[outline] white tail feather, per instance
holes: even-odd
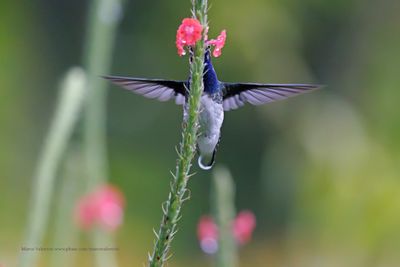
[[[201,169],[206,170],[210,170],[212,168],[213,164],[213,163],[212,161],[210,165],[204,165],[202,162],[202,158],[201,154],[198,158],[198,164]]]

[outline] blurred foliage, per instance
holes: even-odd
[[[241,266],[399,266],[400,233],[398,229],[400,222],[400,122],[398,113],[400,54],[398,50],[400,46],[400,2],[396,0],[304,1],[249,0],[245,1],[210,1],[210,36],[216,36],[220,29],[227,29],[228,39],[222,56],[214,61],[221,80],[232,81],[283,82],[314,82],[328,85],[322,91],[257,108],[249,106],[227,113],[216,162],[229,167],[236,182],[238,209],[252,209],[259,218],[254,241],[241,250]],[[20,249],[34,166],[53,111],[58,81],[69,66],[79,64],[83,47],[87,1],[0,1],[0,117],[2,126],[0,158],[0,262],[13,267]],[[126,223],[118,234],[120,266],[140,266],[152,244],[152,228],[159,223],[161,211],[160,203],[165,200],[170,180],[169,170],[173,168],[176,156],[174,148],[180,138],[181,108],[171,103],[158,103],[110,86],[108,129],[111,181],[121,187],[127,198]],[[116,43],[113,74],[160,78],[185,79],[188,73],[187,58],[178,58],[174,44],[175,32],[182,18],[189,15],[190,1],[128,1]],[[197,170],[198,174],[190,181],[192,199],[185,205],[172,266],[211,266],[211,260],[200,253],[195,234],[196,223],[201,214],[209,212],[210,173]],[[89,255],[78,255],[79,266],[89,266]],[[82,133],[78,128],[76,138]]]

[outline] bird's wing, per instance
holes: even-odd
[[[309,92],[313,90],[321,88],[321,85],[305,84],[272,84],[250,83],[226,83],[222,83],[224,87],[223,92],[223,106],[225,111],[236,109],[242,106],[246,103],[249,103],[253,105],[261,105],[267,103],[285,99],[289,97],[304,93]]]
[[[160,101],[167,101],[173,99],[175,99],[176,104],[184,104],[186,91],[185,86],[185,81],[179,81],[156,79],[148,79],[127,77],[111,76],[103,76],[103,78],[109,80],[115,84],[135,93],[152,99],[156,99]]]

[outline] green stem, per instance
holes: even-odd
[[[86,106],[84,121],[84,141],[85,159],[87,171],[87,188],[90,190],[106,181],[108,177],[108,167],[106,143],[106,117],[107,83],[99,76],[109,73],[112,58],[112,54],[117,27],[120,20],[122,9],[122,0],[91,0],[90,12],[88,20],[88,36],[84,58],[84,65],[88,74],[88,96]],[[113,237],[103,231],[96,230],[91,233],[91,240],[94,247],[114,246]],[[105,267],[112,267],[117,266],[116,256],[114,252],[107,253],[95,253],[95,260],[96,266]]]
[[[91,237],[91,241],[94,245],[94,247],[99,248],[107,247],[110,248],[116,248],[115,241],[115,239],[112,233],[108,233],[104,232],[104,229],[96,228],[98,229],[94,229]],[[107,267],[117,267],[118,265],[117,256],[115,251],[111,250],[109,251],[98,251],[94,252],[94,256],[95,264],[94,266]]]
[[[195,154],[198,128],[198,117],[200,104],[200,100],[203,90],[204,51],[205,35],[205,31],[203,31],[203,39],[197,43],[194,49],[193,61],[191,62],[190,69],[191,77],[189,94],[188,98],[187,115],[183,123],[182,134],[182,139],[180,146],[176,168],[176,172],[173,178],[168,199],[163,206],[163,216],[159,230],[157,234],[153,252],[149,258],[149,267],[162,267],[168,259],[168,255],[172,240],[177,230],[177,224],[180,218],[182,205],[185,200],[185,195],[187,191],[187,183],[190,176],[189,174],[191,166],[191,162]],[[193,15],[202,23],[204,30],[207,26],[207,0],[192,0],[193,8]]]
[[[108,170],[106,144],[106,111],[107,83],[99,76],[109,73],[112,57],[112,52],[118,23],[121,15],[122,5],[120,0],[92,0],[88,22],[88,37],[84,57],[84,66],[87,72],[88,78],[88,86],[87,84],[88,96],[85,109],[84,126],[84,131],[85,159],[87,166],[88,184],[89,188],[105,181],[107,177]]]
[[[232,234],[232,225],[235,215],[234,194],[235,196],[235,186],[229,171],[226,168],[220,167],[215,169],[213,177],[213,189],[214,215],[219,231],[219,248],[217,256],[217,267],[233,267],[237,266],[237,247]]]
[[[85,88],[85,75],[82,69],[74,68],[67,73],[64,83],[62,85],[58,105],[47,136],[45,140],[44,147],[39,159],[38,165],[33,182],[34,187],[32,193],[32,198],[28,220],[29,221],[27,232],[23,246],[30,248],[40,247],[43,241],[45,231],[48,221],[50,207],[57,170],[70,138],[73,132],[74,127],[78,119],[79,112],[83,103]],[[22,250],[20,256],[19,266],[24,267],[32,267],[36,265],[37,256],[37,251],[26,251]]]
[[[64,167],[62,172],[58,195],[56,200],[57,204],[57,208],[55,212],[55,223],[53,239],[52,243],[53,247],[76,247],[78,240],[78,232],[71,218],[76,200],[81,193],[82,184],[83,182],[81,178],[83,177],[82,168],[83,170],[81,151],[77,148],[68,148],[69,151],[66,154]],[[51,253],[50,266],[65,267],[73,266],[76,253],[56,253]]]

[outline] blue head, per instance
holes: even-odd
[[[204,73],[203,78],[204,88],[204,92],[211,94],[217,93],[220,89],[220,85],[215,71],[212,65],[211,58],[210,47],[208,47],[205,53],[204,66]]]

